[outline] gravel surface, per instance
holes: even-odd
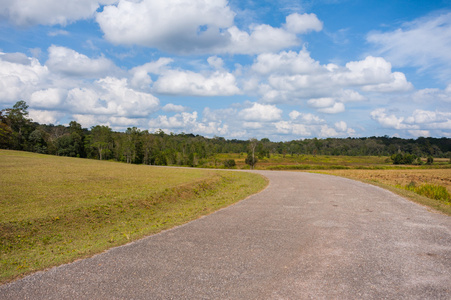
[[[270,186],[260,193],[225,209],[187,224],[111,250],[96,256],[34,274],[12,283],[0,286],[0,299],[451,299],[451,218],[428,210],[381,188],[342,178],[312,173],[255,171],[270,178]]]

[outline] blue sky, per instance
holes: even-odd
[[[281,141],[308,138],[387,136],[414,138],[421,136],[451,137],[451,0],[423,1],[381,1],[325,0],[321,1],[179,0],[85,0],[70,1],[50,0],[1,0],[0,5],[0,109],[11,107],[17,100],[25,100],[29,105],[30,118],[40,123],[67,124],[73,119],[88,128],[95,125],[107,125],[118,131],[134,126],[144,130],[199,134],[210,137],[219,136],[231,139],[268,138],[274,141]]]

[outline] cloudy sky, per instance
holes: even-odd
[[[0,0],[0,109],[10,107],[19,100],[25,100],[29,105],[30,118],[40,123],[67,124],[73,119],[88,128],[94,125],[108,125],[118,131],[134,126],[144,130],[199,134],[210,137],[219,136],[231,139],[270,138],[273,142],[306,138],[389,136],[415,138],[420,136],[451,137],[451,0],[370,1],[352,0],[278,0],[66,0]]]

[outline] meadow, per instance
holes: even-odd
[[[1,187],[0,210],[0,282],[5,282],[26,274],[95,254],[105,250],[187,222],[232,204],[263,189],[267,184],[267,180],[259,175],[242,172],[229,172],[214,170],[178,168],[167,168],[93,160],[42,155],[26,152],[0,150],[0,183]]]

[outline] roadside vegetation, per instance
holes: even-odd
[[[451,216],[451,201],[450,197],[451,191],[451,169],[447,168],[440,169],[436,167],[428,169],[424,168],[397,169],[377,170],[361,170],[357,169],[351,170],[334,170],[320,171],[322,173],[344,177],[363,181],[372,184],[377,185],[390,190],[423,205],[433,208],[446,214]]]
[[[232,204],[263,189],[267,184],[266,179],[258,175],[242,172],[228,172],[213,170],[165,168],[84,159],[61,157],[16,151],[0,150],[0,177],[1,187],[0,210],[0,282],[5,282],[18,276],[92,255],[114,246],[120,245],[200,217]]]

